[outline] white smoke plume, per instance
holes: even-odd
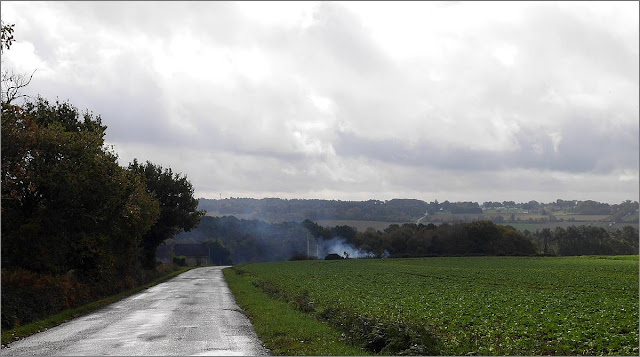
[[[376,257],[374,253],[369,251],[358,249],[347,243],[345,239],[340,237],[335,237],[329,240],[322,240],[318,241],[318,258],[323,259],[326,255],[334,253],[339,255],[345,258],[372,258]]]

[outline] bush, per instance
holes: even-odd
[[[78,306],[89,301],[91,297],[87,286],[78,282],[74,274],[68,274],[57,276],[39,274],[20,269],[2,269],[2,329],[10,329],[40,319],[70,308]]]
[[[186,266],[186,258],[183,256],[177,257],[179,256],[174,256],[172,260],[173,260],[173,263],[179,266]]]
[[[290,259],[289,257],[289,261],[306,260],[317,260],[317,258],[313,256],[309,256],[303,253],[295,253]]]

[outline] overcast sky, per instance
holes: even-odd
[[[3,68],[28,73],[37,70],[26,94],[69,101],[77,107],[100,115],[108,127],[106,139],[115,149],[123,166],[135,159],[148,160],[186,175],[194,186],[196,198],[243,197],[319,198],[349,200],[415,198],[430,201],[554,201],[559,198],[618,203],[626,199],[639,200],[639,2],[405,2],[281,2],[1,2],[2,21],[15,24],[15,45],[3,54]]]

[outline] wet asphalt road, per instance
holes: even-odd
[[[249,321],[239,308],[223,277],[221,267],[205,267],[191,270],[177,277],[94,312],[11,344],[1,350],[0,355],[80,355],[87,356],[110,355],[132,356],[137,355],[226,355],[264,355],[268,353],[262,346]]]

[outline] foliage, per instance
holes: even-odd
[[[115,155],[104,147],[104,134],[106,129],[99,118],[85,112],[81,121],[79,111],[69,103],[50,104],[42,98],[21,107],[2,103],[2,249],[3,267],[28,269],[34,272],[58,275],[75,269],[83,281],[114,280],[127,274],[136,277],[141,237],[157,219],[159,210],[158,202],[146,193],[144,182],[135,174],[119,166]]]
[[[511,227],[496,225],[489,221],[477,221],[469,223],[458,223],[450,224],[444,223],[439,226],[418,224],[391,225],[382,232],[370,230],[363,233],[359,233],[347,242],[358,248],[362,249],[365,247],[379,257],[383,256],[386,251],[392,257],[414,257],[440,255],[530,255],[535,254],[535,246],[520,233]]]
[[[310,255],[324,256],[331,253],[343,254],[343,250],[329,250],[332,241],[341,240],[350,252],[357,252],[360,257],[402,257],[500,255],[525,255],[546,254],[550,255],[619,254],[636,254],[638,250],[637,239],[637,230],[629,226],[614,232],[590,226],[580,226],[567,229],[572,235],[560,234],[557,239],[555,235],[566,230],[534,232],[520,232],[510,225],[498,225],[489,221],[477,221],[448,224],[392,224],[382,231],[371,229],[361,232],[347,226],[323,227],[310,220],[272,224],[255,220],[242,220],[231,216],[219,217],[204,216],[198,227],[187,233],[179,233],[175,239],[196,242],[211,240],[220,242],[229,253],[230,259],[236,264],[249,262],[285,261],[293,258],[300,259],[307,256],[307,241],[311,242]],[[323,247],[316,251],[316,246]]]
[[[9,50],[14,40],[14,36],[13,35],[15,24],[6,24],[3,20],[1,23],[0,49],[0,53],[4,52],[4,48],[5,49]]]
[[[1,134],[2,166],[1,178],[2,246],[2,328],[27,322],[69,307],[139,285],[155,275],[155,242],[173,235],[180,229],[189,229],[196,225],[201,212],[194,212],[197,205],[191,185],[186,178],[149,163],[145,166],[135,163],[128,169],[119,166],[114,152],[105,146],[104,138],[106,129],[100,117],[88,112],[81,113],[68,102],[50,103],[41,97],[25,100],[21,106],[11,102],[20,97],[19,90],[29,83],[26,77],[2,71],[2,129]],[[10,49],[13,39],[13,26],[3,23],[1,49]],[[141,261],[149,268],[144,271]]]
[[[638,256],[577,258],[503,257],[401,259],[370,259],[330,261],[308,261],[246,264],[233,269],[243,270],[242,278],[268,289],[270,295],[294,305],[302,299],[306,310],[318,319],[326,321],[343,332],[347,339],[372,352],[378,351],[389,354],[496,355],[638,355]]]
[[[268,198],[263,199],[239,198],[220,200],[200,199],[200,208],[205,210],[223,215],[243,215],[253,218],[273,222],[331,219],[377,220],[390,222],[397,221],[414,221],[424,215],[426,210],[426,203],[422,201],[413,199],[395,199],[387,201],[371,200],[360,202],[353,201],[288,199]]]
[[[186,266],[186,258],[183,256],[174,256],[172,259],[173,264],[175,264],[178,266],[182,266],[180,267]]]
[[[20,92],[22,89],[29,85],[36,70],[29,76],[23,74],[17,73],[12,70],[2,70],[1,77],[1,90],[0,95],[2,103],[10,104],[19,98],[28,97]],[[15,40],[13,33],[14,31],[15,24],[6,24],[3,20],[1,23],[1,31],[0,54],[3,54],[5,50],[9,50]]]
[[[79,283],[72,274],[59,276],[43,275],[20,269],[12,270],[3,269],[2,274],[2,328],[11,328],[20,326],[24,323],[45,317],[74,306],[78,306],[78,302],[86,304],[88,296],[88,287],[84,284]]]
[[[613,205],[588,200],[584,201],[566,201],[560,199],[554,202],[543,203],[532,200],[528,202],[517,203],[513,201],[493,202],[484,202],[481,207],[477,202],[427,202],[414,199],[394,199],[386,201],[373,200],[363,201],[316,200],[267,198],[263,199],[240,198],[212,199],[200,198],[199,203],[200,209],[206,210],[212,215],[233,215],[239,218],[264,220],[270,222],[301,221],[308,219],[313,221],[326,220],[368,221],[387,222],[444,222],[469,221],[473,219],[490,220],[499,223],[525,220],[529,222],[554,222],[568,220],[586,220],[590,221],[603,219],[609,222],[638,222],[638,202],[629,200]]]
[[[271,224],[255,220],[241,220],[234,217],[214,217],[206,216],[201,218],[200,224],[190,232],[183,232],[176,235],[176,240],[185,240],[198,242],[217,241],[221,243],[230,254],[230,260],[237,264],[250,261],[259,262],[264,261],[287,260],[296,254],[306,253],[306,243],[308,232],[300,223],[292,222],[287,222],[276,224]]]
[[[546,254],[569,255],[614,255],[637,254],[639,249],[638,230],[631,226],[626,226],[613,232],[609,232],[602,227],[588,226],[570,226],[566,228],[557,227],[553,230],[546,228],[541,231],[537,230],[532,233],[525,230],[525,236],[534,241],[537,245],[540,253]]]
[[[143,177],[148,193],[160,202],[160,214],[158,219],[152,227],[143,236],[143,264],[148,268],[153,268],[155,264],[155,255],[157,247],[164,241],[171,238],[181,231],[188,231],[198,225],[200,218],[204,215],[204,211],[197,211],[198,201],[193,198],[193,188],[187,177],[179,174],[174,174],[171,169],[165,169],[148,161],[144,164],[139,164],[135,159],[129,166],[130,171]]]
[[[287,259],[291,261],[300,260],[314,260],[318,259],[318,258],[314,256],[310,256],[306,254],[302,253],[296,253],[298,254],[294,254],[291,258]]]

